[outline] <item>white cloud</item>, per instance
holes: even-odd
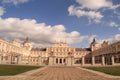
[[[120,18],[120,12],[116,10],[113,11],[115,12],[113,12],[116,16],[119,20]],[[113,17],[114,17],[114,16],[113,15]]]
[[[68,9],[69,15],[73,16],[77,16],[78,18],[82,18],[80,17],[84,16],[88,17],[89,23],[93,22],[98,23],[100,23],[102,19],[103,17],[104,19],[104,15],[103,15],[101,10],[105,10],[103,11],[108,10],[113,10],[114,13],[118,7],[119,9],[120,5],[120,4],[115,4],[117,5],[113,4],[112,0],[76,0],[76,2],[80,5],[76,6],[72,5],[68,7]]]
[[[2,0],[2,3],[11,3],[15,5],[28,2],[30,0]]]
[[[32,19],[24,19],[22,20],[18,18],[12,18],[2,19],[1,17],[0,22],[0,29],[1,35],[0,33],[0,38],[10,40],[14,40],[12,39],[17,38],[21,40],[24,40],[27,35],[33,43],[34,41],[34,44],[43,45],[47,45],[55,42],[56,41],[65,41],[70,44],[75,43],[77,43],[82,41],[87,37],[85,36],[81,36],[79,32],[75,31],[69,32],[71,33],[66,32],[65,26],[63,25],[58,25],[50,26],[52,25],[47,25],[44,23],[37,23],[36,20]]]
[[[89,44],[94,40],[92,39],[97,37],[97,35],[90,35],[92,36],[88,37],[89,39],[88,40]]]
[[[103,16],[100,12],[96,11],[89,11],[81,10],[80,7],[76,7],[72,5],[71,6],[70,5],[68,9],[69,15],[73,16],[77,16],[79,18],[83,16],[85,16],[89,18],[90,20],[94,20],[96,22],[100,22],[100,21],[103,17]]]
[[[117,29],[120,31],[120,28]]]
[[[120,32],[120,25],[115,22],[111,21],[113,22],[110,22],[108,23],[110,27],[116,27]]]
[[[5,12],[4,8],[0,6],[0,16],[2,16]]]
[[[112,1],[110,0],[77,0],[75,1],[81,5],[81,7],[90,9],[95,10],[99,9],[104,8],[116,9],[116,8],[120,7],[120,5],[113,5]]]
[[[108,38],[99,38],[99,36],[97,35],[92,35],[87,38],[88,40],[89,45],[93,40],[93,38],[95,38],[97,43],[102,44],[104,40],[105,41],[109,41],[110,44],[115,42],[120,41],[120,34],[116,34]]]
[[[105,40],[111,41],[109,42],[113,43],[117,41],[120,41],[120,34],[117,34],[113,36]]]
[[[120,19],[120,14],[118,17],[119,21]]]
[[[120,41],[120,34],[116,34],[114,38],[114,40],[119,41]]]
[[[111,9],[115,9],[120,7],[120,4],[116,5],[113,5],[109,8]]]
[[[104,42],[102,41],[109,41],[109,43],[113,43],[119,41],[120,41],[120,34],[116,34],[108,38],[104,39],[102,39],[98,38],[98,35],[96,39],[98,40],[96,41],[101,44],[102,43]],[[89,38],[89,42],[88,40],[89,43],[92,42],[93,38],[97,36],[95,35],[94,35],[90,37]]]
[[[112,22],[109,23],[109,26],[114,27],[118,27],[118,24],[112,21]]]

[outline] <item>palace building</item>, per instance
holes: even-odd
[[[57,42],[53,45],[51,47],[41,48],[34,48],[28,38],[22,43],[20,43],[17,39],[12,42],[8,42],[3,40],[0,40],[0,64],[12,64],[29,65],[35,65],[46,66],[44,65],[55,66],[63,65],[70,66],[79,66],[96,65],[120,65],[120,41],[111,44],[110,45],[108,41],[105,41],[101,44],[97,43],[95,39],[92,41],[89,48],[75,48],[68,45],[67,43],[63,42]]]

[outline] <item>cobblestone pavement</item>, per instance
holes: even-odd
[[[30,74],[25,74],[14,76],[8,76],[4,77],[2,76],[1,75],[0,80],[120,80],[120,77],[119,79],[117,78],[108,78],[101,76],[97,74],[82,70],[83,69],[79,69],[75,67],[47,67],[47,68],[40,70],[38,69],[37,71],[33,72]]]

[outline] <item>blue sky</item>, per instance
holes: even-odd
[[[27,35],[33,43],[33,44],[41,46],[48,45],[49,45],[55,42],[63,41],[68,43],[72,46],[77,47],[89,47],[89,45],[93,37],[97,37],[98,42],[100,42],[103,40],[108,40],[112,42],[120,40],[120,0],[1,0],[0,3],[0,18],[1,16],[0,23],[0,33],[1,31],[0,37],[1,39],[12,40],[16,38],[21,39],[19,40],[23,41]]]

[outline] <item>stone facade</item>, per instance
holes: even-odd
[[[68,44],[64,42],[56,42],[53,46],[45,48],[33,48],[32,44],[31,43],[27,38],[22,44],[18,41],[20,40],[15,40],[11,43],[3,40],[0,40],[0,64],[13,64],[30,65],[41,65],[58,66],[62,65],[71,66],[79,66],[84,65],[82,66],[89,65],[112,65],[119,64],[120,62],[120,43],[119,41],[115,43],[111,44],[110,44],[106,41],[102,42],[104,43],[102,44],[97,43],[95,39],[92,40],[94,41],[90,44],[90,48],[76,48],[68,46]]]

